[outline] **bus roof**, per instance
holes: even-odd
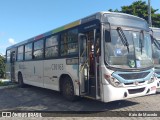
[[[152,27],[149,28],[152,29],[154,32],[154,30],[159,31],[160,31],[160,28]]]
[[[16,44],[9,47],[7,47],[7,51],[8,50],[15,47],[25,44],[29,42],[31,42],[35,40],[37,40],[50,35],[57,33],[70,28],[77,26],[84,23],[88,22],[92,20],[98,19],[101,20],[101,16],[104,14],[112,14],[123,15],[132,17],[137,18],[143,20],[145,20],[139,17],[128,14],[115,12],[103,11],[102,12],[98,12],[94,14],[88,16],[78,20],[62,26],[49,31],[39,35],[26,40]]]

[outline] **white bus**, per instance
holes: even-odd
[[[22,86],[26,84],[59,91],[63,94],[66,99],[73,101],[78,96],[87,97],[106,102],[124,99],[156,93],[156,84],[153,72],[153,66],[151,42],[151,38],[149,32],[149,28],[146,21],[138,17],[121,13],[103,12],[99,12],[71,23],[24,41],[7,48],[6,52],[7,68],[7,75],[12,81],[16,81]]]
[[[152,50],[153,56],[154,66],[155,76],[157,80],[157,88],[160,88],[160,28],[150,27],[151,31],[152,39],[152,48],[153,52]]]

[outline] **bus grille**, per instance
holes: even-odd
[[[143,92],[145,90],[145,86],[144,88],[134,89],[128,89],[129,94],[134,94]]]
[[[138,73],[124,74],[118,74],[119,76],[125,79],[131,80],[132,79],[138,79],[146,77],[150,72],[144,72],[142,73]]]
[[[132,83],[123,83],[126,85],[134,85],[134,82],[130,82]],[[146,81],[139,81],[141,82],[137,82],[140,84],[144,83]]]
[[[159,75],[160,73],[160,72],[154,72]]]

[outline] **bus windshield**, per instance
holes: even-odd
[[[117,26],[121,26],[125,27],[126,25],[126,27],[131,26],[129,27],[134,27],[147,30],[149,29],[149,27],[146,21],[143,20],[135,17],[123,15],[121,14],[104,14],[103,21],[106,22],[107,22],[114,26],[114,25]]]
[[[111,66],[117,68],[128,69],[132,69],[139,68],[137,69],[153,66],[152,56],[151,39],[149,33],[145,32],[142,33],[138,31],[123,30],[124,37],[126,37],[128,45],[128,51],[127,48],[122,42],[121,37],[118,32],[117,29],[112,29],[110,32],[111,37],[111,41],[109,43],[106,39],[105,44],[105,61]]]
[[[153,33],[153,37],[157,40],[160,40],[160,31],[154,31]]]
[[[156,68],[160,68],[160,49],[155,45],[157,44],[152,44],[153,54],[152,54],[154,62],[155,69]],[[160,46],[160,31],[153,31],[153,37],[156,41],[157,42],[158,42]]]

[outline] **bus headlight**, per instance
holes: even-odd
[[[151,78],[152,79],[148,80],[148,84],[153,83],[155,81],[155,77],[151,77]]]
[[[110,84],[115,87],[122,87],[122,83],[121,83],[115,78],[109,75],[106,75],[105,73],[104,77],[108,82]]]

